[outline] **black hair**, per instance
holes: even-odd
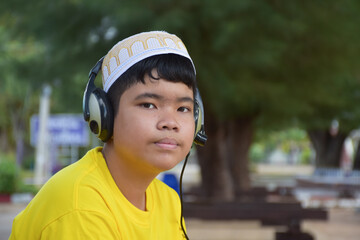
[[[149,57],[140,61],[132,66],[119,77],[110,88],[107,93],[107,95],[112,106],[114,111],[114,115],[116,115],[118,110],[119,103],[121,95],[129,88],[135,84],[140,82],[145,84],[145,75],[149,75],[152,79],[156,80],[163,79],[172,82],[179,82],[183,83],[193,90],[194,95],[195,97],[196,85],[196,77],[194,68],[191,61],[187,58],[180,55],[174,54],[162,54]],[[156,78],[152,74],[152,70],[157,70],[158,75]]]

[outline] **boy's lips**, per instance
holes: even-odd
[[[173,149],[177,148],[179,144],[178,143],[175,139],[169,138],[163,138],[165,139],[161,139],[155,142],[156,145],[162,148],[167,149]]]

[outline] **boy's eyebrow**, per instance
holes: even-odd
[[[157,99],[158,100],[163,98],[163,97],[157,94],[151,93],[141,93],[143,94],[138,94],[140,95],[136,96],[135,100],[139,100],[147,98]]]
[[[180,97],[182,98],[178,98],[177,101],[180,102],[189,102],[194,103],[194,100],[190,97]]]
[[[153,93],[143,93],[141,94],[137,96],[136,96],[135,100],[139,100],[147,98],[151,98],[153,99],[160,100],[164,99],[164,97],[160,95]],[[177,99],[177,102],[189,102],[194,103],[194,100],[190,97],[181,97]]]

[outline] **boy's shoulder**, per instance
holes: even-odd
[[[65,216],[69,216],[78,212],[90,211],[103,212],[108,210],[104,207],[101,201],[103,201],[101,194],[107,190],[101,190],[100,187],[104,181],[101,171],[98,165],[99,149],[92,149],[84,157],[77,162],[61,170],[48,180],[24,210],[14,219],[14,224],[30,231],[34,234],[36,234],[50,224]]]
[[[35,203],[41,202],[41,205],[52,204],[57,204],[59,210],[66,211],[70,211],[79,208],[79,199],[87,198],[93,202],[98,194],[98,189],[94,189],[98,187],[107,186],[102,182],[106,180],[106,178],[102,172],[103,171],[99,166],[101,160],[99,154],[101,154],[101,149],[96,148],[91,150],[82,158],[78,161],[66,167],[58,172],[47,181],[32,201]]]
[[[53,229],[51,231],[64,231],[76,225],[81,232],[80,225],[85,229],[100,219],[111,221],[112,214],[104,201],[112,198],[111,187],[107,183],[109,177],[107,172],[105,160],[102,156],[100,148],[90,150],[81,160],[63,169],[57,173],[45,184],[34,198],[28,205],[15,219],[13,225],[13,231],[18,235],[22,235],[22,232],[28,232],[29,238],[19,238],[22,239],[39,239],[38,237],[46,229]],[[90,221],[79,221],[79,219],[93,219]]]
[[[81,159],[74,163],[64,168],[51,177],[48,181],[43,187],[43,189],[50,188],[58,188],[58,190],[62,188],[72,188],[72,184],[74,186],[82,182],[86,177],[91,176],[92,172],[97,170],[98,166],[99,151],[101,151],[101,148],[96,148],[87,152]]]

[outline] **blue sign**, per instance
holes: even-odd
[[[84,120],[82,114],[58,114],[54,115],[50,115],[48,119],[48,133],[50,136],[50,140],[53,144],[58,145],[69,145],[84,146],[88,146],[89,142],[89,132],[87,123]],[[31,118],[31,145],[36,146],[38,138],[39,132],[39,116],[34,114]]]

